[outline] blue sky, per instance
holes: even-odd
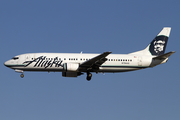
[[[57,120],[61,119],[66,120],[120,120],[167,120],[171,119],[176,120],[180,119],[180,94],[179,53],[180,48],[179,46],[180,10],[179,6],[180,2],[177,0],[154,0],[150,1],[138,0],[134,1],[126,0],[122,1],[118,0],[84,0],[73,0],[61,1],[55,0],[51,1],[47,0],[36,0],[26,1],[20,0],[16,1],[12,0],[0,1],[0,49],[1,53],[0,64],[0,119],[5,120],[37,120],[41,119],[46,120]],[[20,78],[20,74],[4,66],[3,63],[14,56],[25,53],[43,52],[68,53],[79,53],[82,51],[85,53],[101,53],[107,51],[111,51],[117,53],[125,54],[139,50],[144,49],[159,32],[164,27],[172,27],[172,29],[166,50],[166,52],[173,51],[177,52],[172,55],[167,63],[155,67],[137,71],[124,73],[107,74],[93,74],[92,80],[88,82],[85,75],[75,78],[63,78],[60,73],[32,72],[25,72],[25,78]]]

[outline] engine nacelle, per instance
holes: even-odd
[[[63,66],[63,70],[66,71],[74,71],[74,72],[78,70],[79,66],[79,64],[71,63],[64,63]]]
[[[65,77],[77,77],[78,75],[78,73],[76,72],[62,72],[62,76]]]

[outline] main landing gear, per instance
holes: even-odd
[[[92,74],[89,72],[87,72],[87,78],[86,78],[89,82],[91,80]]]

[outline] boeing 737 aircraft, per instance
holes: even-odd
[[[127,54],[111,54],[111,52],[105,52],[101,54],[92,54],[76,53],[31,53],[18,55],[9,60],[4,63],[4,65],[18,72],[22,73],[21,75],[22,79],[24,76],[23,71],[43,71],[52,72],[50,71],[58,72],[62,72],[62,76],[65,77],[76,77],[82,75],[83,73],[87,73],[87,81],[91,80],[92,75],[91,72],[95,72],[97,73],[101,72],[103,73],[108,72],[112,73],[119,72],[124,72],[137,70],[156,66],[157,65],[164,63],[166,63],[168,59],[175,51],[169,52],[164,54],[171,29],[170,27],[164,27],[162,30],[144,50],[143,50]]]

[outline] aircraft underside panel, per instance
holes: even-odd
[[[137,66],[139,67],[125,66],[117,66],[113,67],[109,66],[103,66],[99,67],[99,70],[92,70],[89,72],[123,72],[132,71],[140,69],[147,68],[142,66],[141,67]],[[16,70],[17,69],[25,71],[45,71],[52,72],[50,71],[55,72],[63,72],[63,67],[55,68],[56,67],[48,68],[38,67],[40,68],[34,67],[29,68],[31,67],[21,67],[17,68],[16,66]],[[81,71],[78,72],[88,72],[85,70]]]
[[[132,71],[145,68],[147,67],[125,67],[121,66],[119,67],[100,67],[99,72],[123,72]]]

